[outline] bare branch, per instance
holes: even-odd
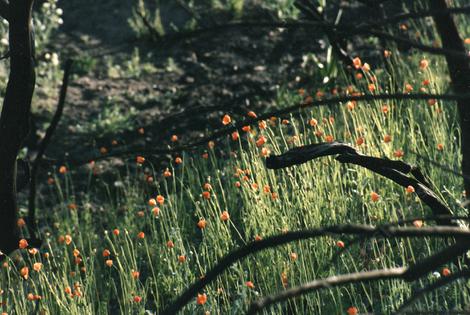
[[[194,283],[189,287],[177,298],[160,313],[164,315],[176,314],[180,310],[199,292],[208,284],[214,280],[234,263],[250,255],[266,249],[276,247],[290,242],[315,238],[325,236],[338,234],[345,235],[359,235],[372,238],[385,237],[389,238],[402,237],[457,237],[461,238],[470,236],[470,230],[446,226],[416,228],[412,227],[403,227],[381,226],[376,227],[364,225],[342,225],[287,233],[270,237],[259,241],[252,242],[231,252],[223,257],[219,262],[200,279]],[[418,266],[424,272],[428,272],[434,268],[434,264],[426,262],[430,267],[423,265]],[[441,256],[452,260],[455,256],[449,258],[445,255]],[[470,244],[466,245],[470,248]]]
[[[39,149],[36,157],[34,161],[31,173],[31,180],[29,194],[29,209],[27,225],[30,236],[33,240],[37,239],[35,234],[36,230],[36,221],[35,217],[36,189],[37,175],[42,162],[43,156],[47,148],[61,118],[65,104],[65,102],[72,64],[72,60],[68,59],[65,64],[62,84],[59,97],[58,105],[56,111],[43,139],[39,145]]]
[[[346,284],[373,281],[379,280],[400,279],[406,271],[405,266],[396,268],[377,270],[360,272],[337,276],[329,277],[325,279],[317,280],[295,287],[286,290],[279,293],[262,298],[252,303],[247,313],[248,315],[252,315],[257,313],[263,309],[275,303],[281,302],[291,298],[299,296],[306,293],[321,289],[333,287]]]
[[[435,215],[444,215],[451,216],[452,212],[437,196],[429,187],[429,184],[421,182],[420,180],[404,175],[417,168],[402,161],[395,161],[386,159],[367,156],[360,154],[352,147],[344,143],[336,142],[332,143],[320,143],[294,148],[281,155],[268,157],[266,161],[267,168],[273,169],[277,169],[305,163],[314,159],[325,156],[337,155],[336,160],[342,163],[348,163],[358,165],[368,169],[387,178],[404,187],[412,186],[415,188],[417,195],[425,204],[429,206]],[[450,225],[456,225],[449,220],[441,220],[439,224]],[[420,174],[420,172],[415,172],[415,174]]]
[[[66,163],[77,166],[84,165],[92,161],[98,161],[114,157],[123,156],[148,155],[163,155],[175,153],[193,149],[199,146],[206,145],[209,141],[218,139],[228,135],[235,131],[241,131],[244,126],[257,124],[260,121],[268,119],[274,116],[277,117],[298,111],[303,109],[324,106],[335,106],[340,103],[351,101],[397,100],[427,100],[432,99],[454,101],[470,97],[469,94],[454,95],[452,94],[408,94],[396,93],[394,94],[384,94],[352,96],[337,97],[323,100],[317,100],[307,103],[302,103],[264,114],[260,115],[256,118],[252,118],[238,122],[232,126],[223,128],[210,135],[203,138],[192,143],[182,145],[169,149],[144,148],[140,147],[124,147],[120,150],[116,150],[105,155],[95,156],[86,159],[80,160],[69,159],[57,160],[56,163]]]
[[[442,277],[436,281],[431,284],[412,293],[412,296],[407,300],[399,307],[395,313],[398,314],[402,313],[403,311],[414,303],[419,299],[425,295],[447,285],[462,278],[470,278],[470,269],[464,269],[451,274],[448,276]]]

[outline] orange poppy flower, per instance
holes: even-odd
[[[257,117],[256,113],[252,111],[249,111],[247,114],[247,116],[251,118],[256,119]]]
[[[65,241],[66,245],[70,245],[72,241],[72,237],[69,235],[65,235]]]
[[[385,143],[389,143],[391,140],[392,139],[390,135],[386,134],[386,136],[385,134],[383,140]]]
[[[29,269],[28,267],[24,267],[20,269],[20,273],[21,277],[22,277],[26,280],[28,279],[29,275]]]
[[[437,146],[437,150],[442,151],[444,147],[445,146],[441,143],[438,143]]]
[[[111,254],[111,253],[108,249],[104,249],[102,254],[104,258],[105,257],[109,257]]]
[[[136,295],[135,297],[134,295],[133,301],[136,303],[140,303],[142,301],[142,297]]]
[[[111,267],[113,266],[113,260],[109,259],[105,261],[106,266]]]
[[[141,232],[138,233],[137,236],[139,239],[144,239],[145,237],[145,233],[141,231]]]
[[[422,59],[421,61],[420,59],[419,66],[422,70],[424,70],[428,67],[429,63],[428,60],[424,59]]]
[[[266,157],[270,154],[270,150],[265,147],[262,148],[260,153],[261,157]]]
[[[140,273],[141,272],[137,271],[132,270],[131,273],[131,274],[134,279],[138,279],[140,277]]]
[[[177,164],[181,164],[183,162],[181,157],[176,157],[175,160],[176,165]]]
[[[210,192],[209,191],[205,191],[202,193],[202,197],[207,200],[209,200],[211,196]]]
[[[167,245],[167,247],[171,249],[172,248],[174,248],[174,244],[173,241],[169,240],[166,245]]]
[[[407,83],[406,85],[405,83],[405,92],[408,93],[412,92],[413,91],[413,87],[412,85]]]
[[[172,135],[171,138],[172,143],[173,142],[177,142],[178,140],[178,136],[176,135]]]
[[[201,230],[205,228],[207,223],[205,219],[200,219],[197,224],[198,228],[201,229]]]
[[[352,306],[347,309],[347,314],[350,315],[357,315],[358,313],[358,309],[356,307]]]
[[[409,185],[410,186],[407,186],[405,190],[406,190],[406,193],[410,194],[415,192],[415,188],[413,186]]]
[[[244,132],[249,132],[251,129],[251,127],[249,126],[243,126],[242,129]]]
[[[178,262],[180,263],[184,263],[186,260],[186,256],[184,255],[179,255],[178,258]]]
[[[449,268],[443,268],[441,273],[442,273],[443,276],[448,276],[452,273],[451,272]]]
[[[331,135],[327,135],[325,138],[326,141],[330,143],[334,141],[334,137]]]
[[[245,283],[248,288],[253,289],[255,288],[254,283],[252,281],[248,281]]]
[[[227,125],[231,123],[231,121],[232,121],[230,116],[228,115],[224,115],[222,121],[223,125]]]
[[[224,221],[228,221],[230,217],[229,213],[227,212],[229,211],[223,211],[220,217],[221,220]]]
[[[313,118],[309,120],[309,122],[310,126],[315,127],[317,126],[318,122],[316,119]]]
[[[36,270],[34,271],[39,272],[42,268],[43,264],[39,262],[37,262],[33,264],[33,270]]]
[[[297,253],[293,252],[290,254],[290,257],[291,261],[295,261],[299,258],[298,257]]]
[[[62,165],[59,169],[59,173],[62,174],[68,173],[67,172],[67,167],[63,166]]]
[[[158,217],[160,212],[160,208],[158,207],[154,207],[153,209],[152,207],[152,212],[155,217]]]
[[[256,241],[261,241],[262,239],[263,238],[259,235],[256,235],[254,239]]]
[[[371,192],[370,196],[372,201],[375,202],[379,201],[380,197],[380,195],[375,192]]]
[[[198,294],[196,300],[197,304],[200,305],[204,305],[207,301],[207,296],[204,292],[204,294]]]
[[[353,64],[355,68],[356,69],[360,69],[362,65],[362,62],[360,58],[359,57],[355,57],[353,60]]]
[[[160,205],[163,205],[165,200],[165,198],[161,195],[157,195],[156,200]]]
[[[171,177],[172,175],[171,171],[167,168],[166,169],[163,174],[165,178]]]
[[[117,236],[121,233],[120,232],[118,229],[114,229],[113,232],[114,235]]]
[[[256,146],[259,147],[263,146],[266,142],[267,141],[266,137],[262,136],[260,136],[256,142]]]
[[[29,244],[28,243],[26,239],[21,239],[19,242],[19,247],[20,249],[24,249],[28,247]]]
[[[422,227],[423,225],[423,221],[421,220],[415,220],[412,222],[415,227],[418,228]]]
[[[263,130],[267,128],[267,123],[263,120],[258,123],[259,128]]]
[[[336,242],[337,247],[342,248],[346,247],[345,246],[345,245],[343,241],[340,240]]]
[[[361,145],[364,143],[364,139],[363,137],[359,137],[358,139],[357,137],[356,144],[356,145],[360,146]]]
[[[404,151],[400,149],[397,150],[393,153],[394,157],[400,158],[404,156]]]

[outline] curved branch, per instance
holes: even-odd
[[[252,315],[257,313],[263,309],[275,303],[278,303],[297,296],[320,289],[329,288],[336,286],[354,283],[359,283],[370,281],[396,279],[401,279],[406,271],[406,267],[395,268],[360,272],[337,276],[329,277],[325,279],[317,280],[295,287],[288,289],[277,294],[270,295],[260,299],[252,303],[247,313],[248,315]]]
[[[231,252],[222,258],[212,269],[207,272],[203,278],[198,280],[185,290],[182,294],[163,310],[160,314],[165,315],[175,314],[180,310],[199,292],[208,284],[214,280],[234,263],[250,255],[266,249],[276,247],[293,241],[304,240],[323,236],[336,235],[338,234],[359,235],[366,237],[385,237],[389,238],[400,237],[461,237],[470,236],[470,230],[465,230],[460,228],[443,226],[418,228],[404,227],[381,226],[377,227],[362,225],[342,225],[295,232],[289,232],[285,234],[273,236],[259,241],[252,242]],[[427,265],[419,267],[422,271],[435,266],[428,263]],[[449,260],[455,256],[449,258],[445,255],[441,255],[441,260],[445,258]]]
[[[463,94],[459,95],[449,94],[409,94],[396,93],[392,94],[382,94],[338,97],[322,100],[318,100],[307,103],[302,103],[264,114],[260,115],[256,119],[251,118],[238,122],[231,126],[219,130],[208,136],[189,144],[182,145],[169,149],[164,149],[128,147],[121,150],[116,150],[105,155],[96,156],[82,160],[64,159],[55,162],[66,163],[77,166],[88,164],[92,160],[97,161],[120,156],[133,156],[138,154],[143,155],[163,155],[170,154],[192,149],[202,145],[206,145],[209,141],[218,139],[222,137],[230,134],[235,131],[241,131],[244,126],[253,125],[262,120],[268,119],[271,117],[285,115],[303,109],[324,106],[330,106],[351,101],[397,100],[428,100],[430,99],[456,101],[462,99],[469,98],[470,94]]]
[[[36,228],[35,211],[37,175],[38,172],[43,160],[43,156],[47,148],[61,118],[65,104],[65,102],[71,69],[73,61],[70,59],[66,61],[64,69],[63,78],[58,104],[56,111],[43,139],[39,145],[38,152],[33,164],[31,174],[31,180],[29,194],[28,215],[27,224],[28,230],[32,239],[37,239],[36,234]]]

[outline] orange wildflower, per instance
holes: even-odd
[[[230,217],[229,213],[227,212],[229,211],[223,211],[220,217],[221,220],[224,221],[228,221]]]
[[[184,255],[179,255],[178,258],[178,262],[180,263],[184,263],[186,260],[186,256]]]
[[[100,149],[100,153],[103,155],[107,154],[108,152],[107,148],[105,147],[101,147]]]
[[[267,128],[267,123],[263,120],[258,123],[259,128],[263,130]]]
[[[26,280],[28,279],[29,275],[29,269],[28,267],[24,267],[20,269],[20,273],[21,277],[22,277]]]
[[[343,241],[340,240],[336,242],[337,247],[342,248],[346,247],[345,246],[345,245]]]
[[[295,261],[299,258],[298,257],[297,253],[293,252],[290,254],[290,257],[291,261]]]
[[[113,260],[109,259],[105,261],[106,266],[111,267],[113,266]]]
[[[445,146],[441,143],[438,143],[437,146],[437,150],[442,151],[444,147]]]
[[[207,301],[207,296],[204,292],[204,294],[198,294],[196,300],[197,304],[200,305],[204,305]]]
[[[392,54],[393,53],[389,50],[384,50],[384,52],[383,53],[385,58],[389,58]]]
[[[176,157],[175,160],[176,165],[177,164],[181,164],[183,162],[181,157]]]
[[[121,233],[120,232],[118,229],[114,229],[113,232],[114,235],[117,236]]]
[[[255,288],[254,283],[252,281],[248,281],[245,283],[248,288],[253,289]]]
[[[355,68],[356,69],[360,69],[362,65],[362,62],[360,58],[359,57],[355,57],[353,60],[353,64]]]
[[[363,137],[359,137],[358,139],[357,137],[356,144],[356,145],[360,146],[361,145],[364,143],[364,139]]]
[[[264,146],[261,150],[260,155],[263,157],[265,157],[269,155],[270,154],[270,150],[265,147]]]
[[[69,235],[65,235],[65,241],[66,245],[70,245],[72,241],[72,237]]]
[[[165,200],[165,198],[161,195],[157,195],[156,200],[160,205],[163,205]]]
[[[334,137],[331,135],[327,135],[325,138],[326,141],[330,143],[334,141]]]
[[[263,146],[266,142],[267,141],[266,137],[262,136],[260,136],[256,142],[256,146],[259,147]]]
[[[231,121],[232,121],[230,116],[226,114],[225,116],[224,114],[222,121],[223,125],[227,125],[231,123]]]
[[[448,276],[452,273],[451,272],[449,268],[443,268],[441,273],[442,273],[443,276]]]
[[[42,268],[43,264],[39,262],[37,262],[33,264],[33,270],[36,270],[34,271],[39,272]]]
[[[386,114],[389,112],[389,109],[387,105],[383,105],[382,107],[382,111],[385,115]]]
[[[59,173],[62,174],[68,173],[67,172],[67,167],[65,166],[61,166],[59,169]]]
[[[140,272],[138,271],[132,270],[131,274],[134,279],[138,279],[140,276]]]
[[[256,113],[252,111],[249,111],[247,114],[247,116],[251,118],[256,119],[257,117]]]
[[[348,308],[347,311],[348,315],[357,315],[358,313],[358,309],[356,307],[352,306]]]
[[[371,192],[370,196],[372,201],[375,202],[379,201],[380,197],[380,195],[375,192]]]
[[[139,239],[144,239],[145,237],[145,233],[141,231],[141,232],[138,233],[137,236]]]
[[[383,140],[385,143],[389,143],[391,140],[391,136],[387,134],[385,135],[384,136]]]
[[[423,221],[421,220],[415,220],[412,222],[415,227],[418,228],[422,227],[423,225]]]
[[[431,99],[427,100],[428,105],[430,106],[434,106],[437,102],[437,100],[435,99]]]
[[[422,59],[419,64],[419,67],[423,70],[425,70],[428,66],[429,64],[428,60],[424,59]]]
[[[251,129],[251,127],[247,125],[248,126],[243,126],[242,129],[244,132],[249,132]]]
[[[202,197],[207,200],[209,200],[211,196],[210,192],[209,191],[205,191],[202,193]]]
[[[166,169],[163,174],[165,178],[171,177],[172,175],[171,171],[167,168]]]
[[[136,159],[137,164],[143,164],[145,162],[145,158],[142,156],[137,156]]]
[[[198,228],[201,229],[201,230],[205,228],[207,223],[205,219],[200,219],[197,224]]]
[[[409,185],[406,189],[406,193],[410,194],[415,192],[415,188],[413,186]]]
[[[263,238],[259,235],[256,235],[254,239],[256,241],[261,241],[262,239]]]
[[[26,239],[21,239],[19,242],[19,247],[20,249],[24,249],[28,247],[29,244],[28,243]]]
[[[408,93],[412,92],[413,91],[413,87],[412,85],[407,83],[406,85],[405,83],[405,92]]]
[[[314,127],[317,126],[318,122],[316,119],[313,118],[309,120],[309,122],[310,126]]]
[[[154,207],[152,210],[153,215],[156,217],[158,217],[160,212],[160,208],[158,207]]]
[[[169,249],[170,247],[170,249],[174,247],[174,245],[173,241],[170,240],[166,242],[168,243],[166,244]]]
[[[176,135],[172,135],[171,138],[172,143],[173,142],[177,142],[178,140],[178,136]]]
[[[403,150],[397,149],[399,150],[397,150],[393,153],[394,157],[400,158],[404,156],[404,154]]]
[[[233,141],[237,141],[239,138],[239,133],[236,131],[232,133],[231,136],[231,137]]]
[[[112,254],[111,253],[108,249],[104,249],[102,253],[103,257],[108,257]]]
[[[135,297],[134,295],[133,301],[136,303],[140,303],[142,301],[142,297],[136,295]]]

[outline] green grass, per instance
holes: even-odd
[[[108,313],[143,314],[146,309],[157,313],[191,283],[199,278],[224,255],[258,236],[265,237],[287,230],[298,230],[351,222],[376,224],[394,221],[403,217],[423,216],[431,213],[414,195],[406,194],[404,189],[361,168],[343,165],[329,158],[278,171],[267,170],[255,141],[262,133],[267,139],[265,146],[275,155],[295,146],[324,141],[326,134],[353,144],[361,136],[365,142],[357,148],[368,155],[393,157],[394,150],[402,149],[405,161],[416,162],[414,151],[448,165],[459,165],[458,129],[454,104],[446,101],[430,106],[424,101],[387,102],[389,113],[383,114],[383,102],[360,103],[350,112],[343,103],[333,107],[304,110],[290,117],[287,126],[279,120],[268,122],[265,131],[253,127],[251,133],[241,133],[239,140],[224,139],[215,143],[215,147],[181,154],[182,165],[168,160],[171,177],[163,177],[164,168],[156,169],[147,161],[141,167],[131,158],[124,174],[116,172],[114,181],[102,178],[89,169],[89,181],[84,195],[74,187],[76,170],[63,174],[53,171],[54,184],[49,185],[50,193],[40,201],[40,212],[48,224],[42,226],[42,236],[46,242],[40,253],[34,255],[23,249],[8,260],[1,271],[2,309],[9,314],[28,314],[37,308],[47,314],[104,314]],[[406,265],[435,252],[445,246],[445,241],[430,239],[370,240],[349,247],[349,238],[325,238],[296,242],[254,255],[237,263],[203,291],[209,297],[205,305],[196,305],[196,299],[183,309],[185,314],[241,314],[255,298],[284,290],[281,274],[286,277],[288,287],[336,274]],[[388,313],[394,310],[416,289],[436,279],[434,274],[412,284],[397,280],[360,285],[350,285],[317,292],[267,309],[264,314],[283,314],[287,309],[296,314],[345,314],[348,307],[355,306],[362,312]],[[430,59],[430,67],[423,71],[419,69],[419,55],[402,62],[392,62],[391,66],[399,73],[414,73],[406,79],[417,91],[424,79],[431,79],[430,91],[439,93],[445,90],[445,65],[441,59]],[[462,310],[470,301],[466,282],[460,282],[428,295],[413,306],[413,310]],[[457,214],[466,213],[459,205],[463,190],[461,179],[418,161],[440,195]],[[279,96],[280,108],[301,99],[296,91],[285,90]],[[158,217],[154,216],[148,201],[158,195],[165,196]],[[378,87],[391,90],[391,77],[378,70]],[[345,241],[347,249],[338,259],[332,260],[339,250],[337,240]],[[205,183],[211,183],[210,200],[202,196]],[[23,279],[18,271],[26,265],[30,270],[28,280]],[[373,190],[381,196],[379,202],[372,202],[369,195]],[[195,225],[203,217],[208,225],[202,231]],[[224,223],[219,217],[227,209],[231,219]],[[42,296],[40,301],[28,301],[28,293]],[[36,261],[44,265],[39,272],[31,270]],[[73,286],[79,287],[80,296],[71,297],[65,291],[78,292]],[[366,78],[360,80],[358,89],[366,91]],[[78,249],[80,261],[77,266],[73,250]],[[314,128],[308,122],[314,117],[319,124]],[[392,141],[384,144],[383,137],[391,134]],[[68,245],[62,240],[68,234],[72,240]],[[254,283],[254,290],[246,286],[247,280]],[[444,151],[437,150],[437,143],[444,144]],[[109,250],[111,256],[103,258],[104,249]],[[138,280],[133,278],[133,270],[140,273]],[[321,138],[314,134],[319,130],[325,132]],[[145,239],[137,238],[139,232],[145,232]],[[181,254],[187,259],[182,263],[177,260]],[[167,241],[174,242],[174,248],[168,248]],[[149,175],[155,180],[150,184],[146,179]],[[290,253],[296,253],[298,257],[294,262]],[[119,229],[120,235],[113,235],[113,229]],[[140,302],[133,301],[136,296],[143,298]],[[114,264],[106,266],[108,258]],[[454,272],[455,265],[447,265]]]

